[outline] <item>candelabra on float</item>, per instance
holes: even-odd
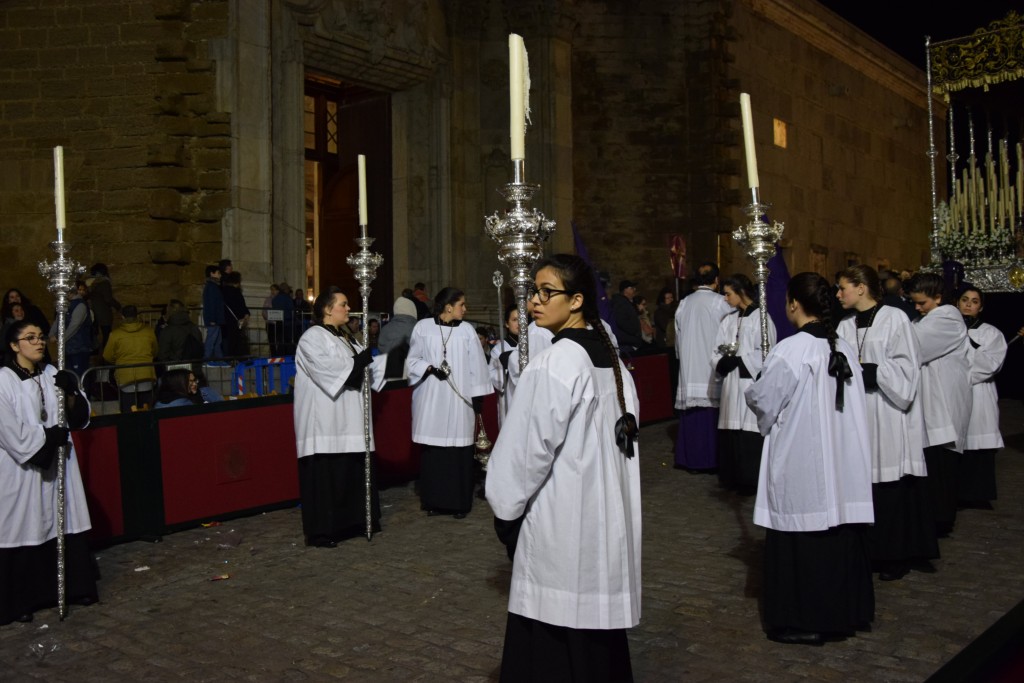
[[[367,211],[365,169],[365,157],[359,154],[358,159],[359,187],[359,217],[361,236],[354,241],[362,248],[345,260],[353,269],[356,279],[360,284],[359,290],[362,297],[363,327],[362,343],[365,350],[369,348],[369,327],[367,314],[369,310],[369,297],[372,290],[371,285],[375,279],[376,271],[383,263],[383,258],[380,254],[372,252],[368,249],[375,240],[367,235]],[[371,404],[370,393],[372,382],[372,369],[368,365],[364,370],[362,389],[364,442],[365,447],[364,466],[366,538],[369,542],[372,538],[372,491],[371,468]]]
[[[57,368],[62,371],[65,366],[65,326],[69,292],[74,290],[77,276],[85,272],[85,267],[68,257],[70,247],[62,240],[65,223],[64,185],[63,176],[63,148],[58,146],[54,150],[57,241],[50,243],[50,248],[58,255],[54,261],[38,261],[38,271],[48,282],[47,289],[55,295],[55,324],[57,328]],[[57,578],[59,619],[63,620],[67,614],[66,593],[66,546],[65,541],[66,519],[66,460],[70,446],[66,443],[59,447],[57,454],[56,490],[57,558]],[[56,424],[66,426],[65,395],[59,387],[55,387],[57,399]]]
[[[741,93],[740,100],[743,134],[749,186],[752,194],[752,203],[744,208],[744,212],[751,218],[746,225],[738,227],[732,234],[733,239],[743,246],[756,265],[755,274],[758,284],[762,361],[766,357],[769,350],[769,342],[766,285],[769,273],[768,262],[774,255],[776,242],[780,239],[785,226],[777,221],[771,224],[765,220],[770,204],[760,200],[750,98],[747,93]]]

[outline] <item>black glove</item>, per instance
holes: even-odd
[[[722,356],[716,366],[716,373],[720,375],[725,376],[738,368],[741,362],[739,358],[735,356]]]
[[[508,369],[509,358],[513,352],[512,350],[503,352],[499,356],[499,361],[503,369],[503,371],[507,371]]]
[[[67,370],[58,370],[54,378],[55,385],[59,388],[66,394],[72,394],[79,392],[79,384],[77,376],[74,372]]]
[[[515,520],[503,520],[494,516],[494,528],[500,542],[506,546],[507,555],[510,561],[513,560],[517,544],[520,531],[525,514]]]
[[[874,363],[861,363],[864,386],[866,391],[873,391],[878,389],[877,373],[878,365]]]
[[[58,447],[67,443],[69,438],[70,432],[66,427],[60,426],[54,426],[52,427],[44,427],[45,440],[43,446],[29,459],[28,463],[42,470],[48,470],[51,466]]]
[[[344,384],[348,387],[354,389],[361,389],[364,378],[364,371],[372,362],[372,353],[370,349],[365,349],[353,357],[354,367]]]
[[[969,341],[971,345],[974,349],[976,349],[980,348],[980,344],[973,339],[969,337]]]
[[[437,379],[441,381],[447,381],[448,375],[442,370],[440,368],[431,366],[428,370],[428,374],[433,376]]]
[[[391,378],[395,377],[400,378],[403,376],[405,363],[409,350],[409,343],[403,342],[387,352],[387,356],[385,364],[385,377]]]
[[[473,396],[472,399],[474,413],[477,415],[481,415],[483,408],[484,400],[484,396]]]

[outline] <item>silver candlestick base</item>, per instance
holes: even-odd
[[[369,299],[372,284],[375,279],[376,271],[383,263],[383,256],[368,250],[375,238],[366,236],[365,226],[361,226],[363,235],[354,241],[361,247],[360,251],[349,256],[346,261],[353,268],[356,280],[360,283],[360,293],[362,297],[363,327],[363,349],[369,348],[369,328],[367,315],[369,310]],[[364,379],[362,388],[364,443],[365,447],[364,468],[365,522],[365,534],[368,541],[372,540],[373,531],[372,522],[371,438],[371,406],[370,393],[372,381],[372,369],[368,366],[364,371]]]
[[[68,304],[68,294],[75,289],[75,283],[77,276],[85,272],[85,267],[67,256],[71,248],[60,236],[58,240],[50,243],[50,247],[58,255],[54,261],[39,261],[37,265],[40,274],[48,280],[47,290],[54,294],[56,300],[54,324],[57,328],[57,368],[62,371],[65,366],[65,349],[66,315]],[[57,491],[56,511],[57,533],[57,578],[59,619],[63,620],[67,614],[66,591],[66,549],[65,542],[66,520],[65,484],[67,455],[69,446],[65,444],[58,448],[56,481]],[[58,387],[56,391],[57,398],[56,425],[66,425],[65,403],[63,391]]]
[[[766,284],[769,273],[768,262],[775,254],[775,243],[783,236],[784,224],[777,221],[771,224],[767,223],[764,218],[771,204],[760,200],[758,188],[751,188],[752,203],[744,207],[744,211],[751,219],[747,224],[739,227],[732,232],[733,239],[743,246],[755,264],[755,274],[758,284],[762,350],[762,361],[768,353],[769,340],[767,320]]]
[[[513,181],[498,190],[510,205],[503,216],[496,213],[485,218],[485,231],[498,244],[498,260],[508,268],[511,276],[510,284],[517,300],[520,331],[518,350],[520,370],[525,368],[529,359],[528,336],[527,293],[532,284],[531,269],[542,254],[542,244],[555,229],[555,221],[549,220],[539,210],[527,208],[540,185],[525,183],[525,160],[515,159],[513,163]]]

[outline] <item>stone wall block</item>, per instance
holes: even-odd
[[[183,62],[194,56],[195,52],[194,44],[182,39],[177,39],[173,40],[166,40],[158,42],[155,47],[155,60],[162,62],[180,61]]]
[[[169,264],[186,265],[191,262],[191,249],[185,244],[173,241],[149,242],[149,256],[152,263],[157,264]]]
[[[173,141],[153,143],[147,146],[145,163],[150,166],[183,166],[185,157],[185,145],[181,142]]]
[[[160,20],[174,20],[183,22],[192,20],[193,3],[189,0],[156,0],[152,3],[153,17]]]
[[[111,213],[124,212],[129,212],[133,213],[146,210],[150,201],[151,191],[144,189],[134,189],[107,191],[102,194],[103,210]]]
[[[7,19],[7,26],[12,28],[50,26],[56,26],[56,15],[54,10],[49,8],[13,8],[6,11]]]
[[[148,202],[149,216],[155,219],[165,219],[175,221],[186,221],[188,217],[185,207],[187,203],[181,192],[168,188],[159,188],[151,192]]]

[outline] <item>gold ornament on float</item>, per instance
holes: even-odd
[[[1024,288],[1024,268],[1019,265],[1016,265],[1009,270],[1008,274],[1009,280],[1012,286],[1017,289]]]

